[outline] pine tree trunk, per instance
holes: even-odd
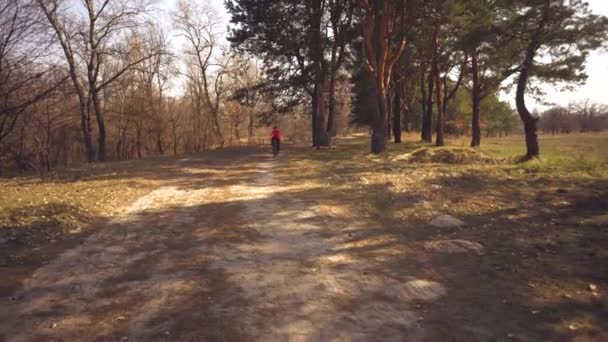
[[[425,142],[432,142],[432,125],[433,107],[434,75],[434,67],[428,74],[427,86],[426,101],[425,109],[426,109],[422,124],[422,140]]]
[[[426,82],[425,84],[426,76],[426,66],[425,66],[421,68],[420,87],[420,102],[422,111],[421,115],[422,121],[421,119],[422,124],[421,133],[421,140],[424,141],[425,137],[425,121],[427,112],[426,105],[427,101],[426,88]]]
[[[439,71],[439,25],[436,23],[434,32],[433,53],[433,58],[432,73],[434,77],[437,112],[437,117],[435,129],[436,137],[436,146],[444,146],[444,136],[443,132],[444,116],[442,100],[442,88],[441,79]],[[428,97],[432,98],[432,94]]]
[[[371,148],[371,152],[375,154],[381,153],[386,150],[386,141],[387,143],[386,134],[387,130],[386,119],[386,95],[382,88],[377,85],[374,86],[374,90],[376,94],[376,98],[377,114],[373,120],[372,125]]]
[[[394,143],[401,143],[401,135],[402,131],[401,122],[401,86],[400,77],[397,71],[395,69],[394,76],[394,82],[393,86],[395,90],[393,105],[393,125]]]
[[[392,92],[389,88],[389,91],[387,92],[386,107],[386,139],[388,143],[391,139],[392,135],[392,100],[391,102],[392,96]]]
[[[519,115],[524,125],[527,153],[525,158],[530,159],[538,157],[540,153],[537,134],[537,124],[538,118],[535,118],[528,110],[525,103],[525,92],[529,76],[529,70],[532,64],[534,57],[534,48],[532,43],[526,52],[526,55],[521,67],[516,92],[516,107]]]
[[[479,53],[477,49],[472,50],[472,77],[473,81],[472,96],[472,134],[471,147],[476,147],[480,146],[481,133],[480,122],[480,109],[481,95],[479,77]]]
[[[328,111],[327,130],[327,134],[331,137],[335,137],[337,134],[337,128],[335,116],[335,109],[336,105],[335,92],[336,84],[335,75],[332,74],[329,85],[329,96]]]
[[[440,77],[438,71],[436,74],[436,93],[437,111],[436,130],[435,128],[436,134],[436,146],[444,146],[444,118],[445,114],[443,110],[442,99],[442,89]]]
[[[323,80],[319,80],[315,83],[312,102],[313,106],[312,111],[313,139],[313,146],[316,148],[325,147],[329,146],[329,137],[325,128],[324,101],[324,93]]]

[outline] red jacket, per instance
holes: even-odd
[[[271,139],[275,139],[282,140],[282,135],[280,131],[281,130],[275,129],[274,128],[271,134]]]

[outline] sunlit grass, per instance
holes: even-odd
[[[539,159],[519,164],[518,167],[531,172],[547,172],[559,175],[571,175],[608,177],[608,132],[600,133],[579,133],[556,135],[540,135],[539,140],[541,155]],[[482,138],[481,145],[478,150],[488,156],[509,163],[516,163],[526,152],[524,135],[516,135],[504,137]],[[409,152],[413,148],[418,148],[424,146],[433,147],[432,144],[420,144],[418,135],[409,135],[404,138],[406,143],[401,146],[394,144],[390,145],[389,151]],[[446,140],[447,147],[469,147],[471,137],[452,137],[448,136]]]
[[[47,228],[73,229],[79,227],[84,219],[95,217],[112,215],[117,209],[137,198],[154,187],[155,182],[138,174],[134,170],[140,171],[144,167],[152,167],[156,165],[150,161],[137,162],[124,162],[86,165],[76,169],[64,170],[52,180],[45,181],[33,176],[17,177],[0,179],[0,229],[28,229]]]

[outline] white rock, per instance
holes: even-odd
[[[461,227],[464,223],[464,222],[456,218],[446,214],[435,217],[430,223],[431,225],[436,227],[443,228],[456,228]]]
[[[417,279],[398,285],[391,289],[389,289],[389,293],[393,296],[401,300],[408,301],[416,300],[427,301],[435,301],[446,294],[446,290],[444,286],[437,282],[419,279]]]
[[[424,247],[429,250],[437,252],[448,253],[465,253],[470,252],[474,253],[478,255],[482,255],[485,253],[483,245],[472,241],[455,239],[453,240],[441,240],[429,241],[424,243]]]

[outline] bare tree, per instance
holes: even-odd
[[[140,50],[139,46],[121,44],[121,40],[126,32],[136,30],[145,23],[144,18],[151,4],[147,1],[126,0],[122,1],[98,0],[84,0],[80,3],[86,16],[79,16],[79,11],[63,6],[64,2],[60,0],[36,0],[54,31],[64,53],[70,72],[70,76],[78,97],[82,128],[88,161],[93,161],[95,157],[91,131],[90,114],[91,108],[95,115],[98,128],[97,158],[101,161],[106,160],[106,131],[104,115],[101,104],[103,90],[129,70],[146,60],[163,53],[160,49],[151,50],[142,56],[137,54]],[[123,62],[112,74],[101,79],[106,60],[120,57]]]
[[[48,35],[43,24],[43,19],[32,2],[25,0],[0,0],[0,142],[12,132],[20,115],[34,104],[44,99],[63,82],[68,78],[60,75],[61,71],[48,57],[51,46],[48,42]],[[50,84],[47,80],[53,80]]]
[[[216,56],[222,50],[218,38],[221,32],[219,30],[220,22],[217,14],[210,8],[200,7],[186,1],[181,1],[178,5],[178,9],[174,16],[174,25],[182,37],[186,39],[187,46],[184,52],[185,56],[185,61],[188,66],[188,71],[186,75],[191,85],[192,94],[195,98],[196,104],[196,110],[201,116],[203,109],[209,116],[209,121],[216,145],[224,146],[224,139],[220,125],[220,105],[225,93],[224,80],[229,59],[229,55],[222,52],[220,57]]]

